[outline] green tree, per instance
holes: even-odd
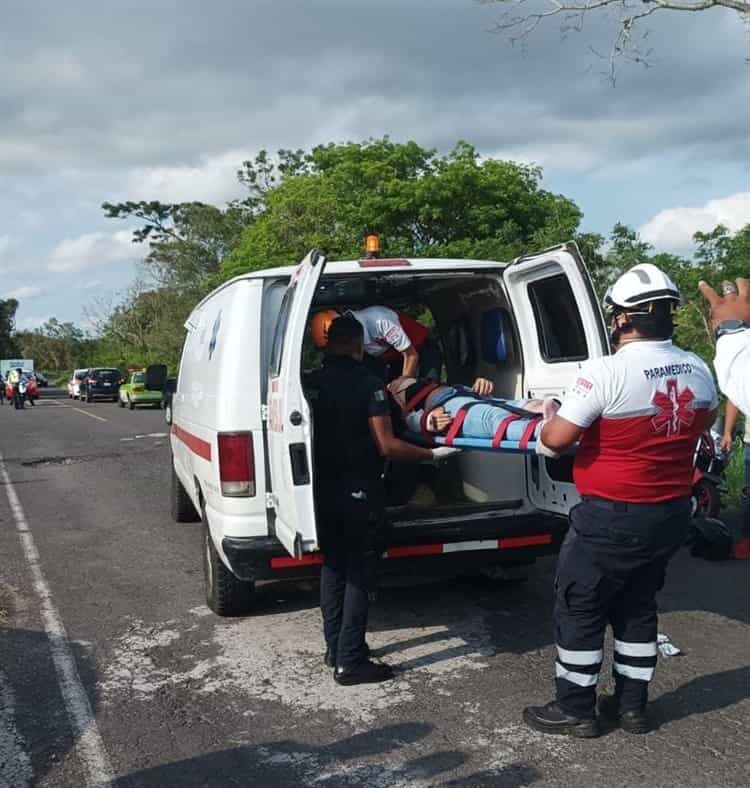
[[[24,358],[33,358],[37,369],[60,372],[91,363],[90,355],[93,349],[92,339],[86,337],[82,330],[70,322],[62,322],[53,317],[39,328],[29,331],[18,332],[15,337]]]
[[[278,154],[284,163],[269,172],[268,159],[264,159],[263,181],[267,186],[253,219],[244,231],[240,243],[222,264],[222,279],[242,272],[296,262],[314,245],[333,258],[352,258],[361,255],[364,234],[376,231],[384,241],[384,254],[394,255],[504,259],[575,236],[582,214],[573,201],[542,189],[540,168],[481,157],[472,146],[461,141],[445,156],[412,142],[396,143],[387,138],[358,143],[331,144],[315,147],[308,153]]]
[[[14,337],[15,323],[15,317],[18,307],[18,300],[11,298],[7,299],[0,299],[0,358],[7,358],[18,355],[18,348]]]

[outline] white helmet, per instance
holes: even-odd
[[[603,307],[606,312],[621,311],[626,311],[630,313],[639,313],[637,307],[657,301],[669,301],[675,304],[681,303],[681,297],[678,288],[670,278],[656,266],[650,263],[643,263],[633,267],[619,277],[615,283],[609,287],[603,301]]]

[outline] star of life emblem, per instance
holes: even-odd
[[[679,435],[683,427],[689,428],[693,424],[696,414],[692,405],[695,397],[691,389],[687,386],[680,391],[677,379],[671,378],[666,381],[666,392],[657,391],[652,399],[652,403],[658,410],[651,420],[652,426],[656,432],[665,432],[666,436],[670,437]]]

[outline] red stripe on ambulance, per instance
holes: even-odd
[[[390,559],[439,555],[462,552],[501,549],[509,549],[549,545],[553,543],[553,534],[536,534],[527,536],[504,537],[499,539],[477,540],[449,543],[440,543],[393,547],[386,550],[384,557]],[[299,559],[290,557],[271,558],[271,567],[275,569],[292,568],[300,566],[321,564],[324,556],[320,553],[312,553]]]
[[[172,433],[190,449],[193,453],[210,462],[212,457],[212,451],[211,444],[187,431],[177,425],[172,424]]]

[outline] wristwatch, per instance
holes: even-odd
[[[750,328],[750,324],[738,319],[723,320],[716,328],[714,332],[715,340],[727,334],[733,334],[746,329]]]

